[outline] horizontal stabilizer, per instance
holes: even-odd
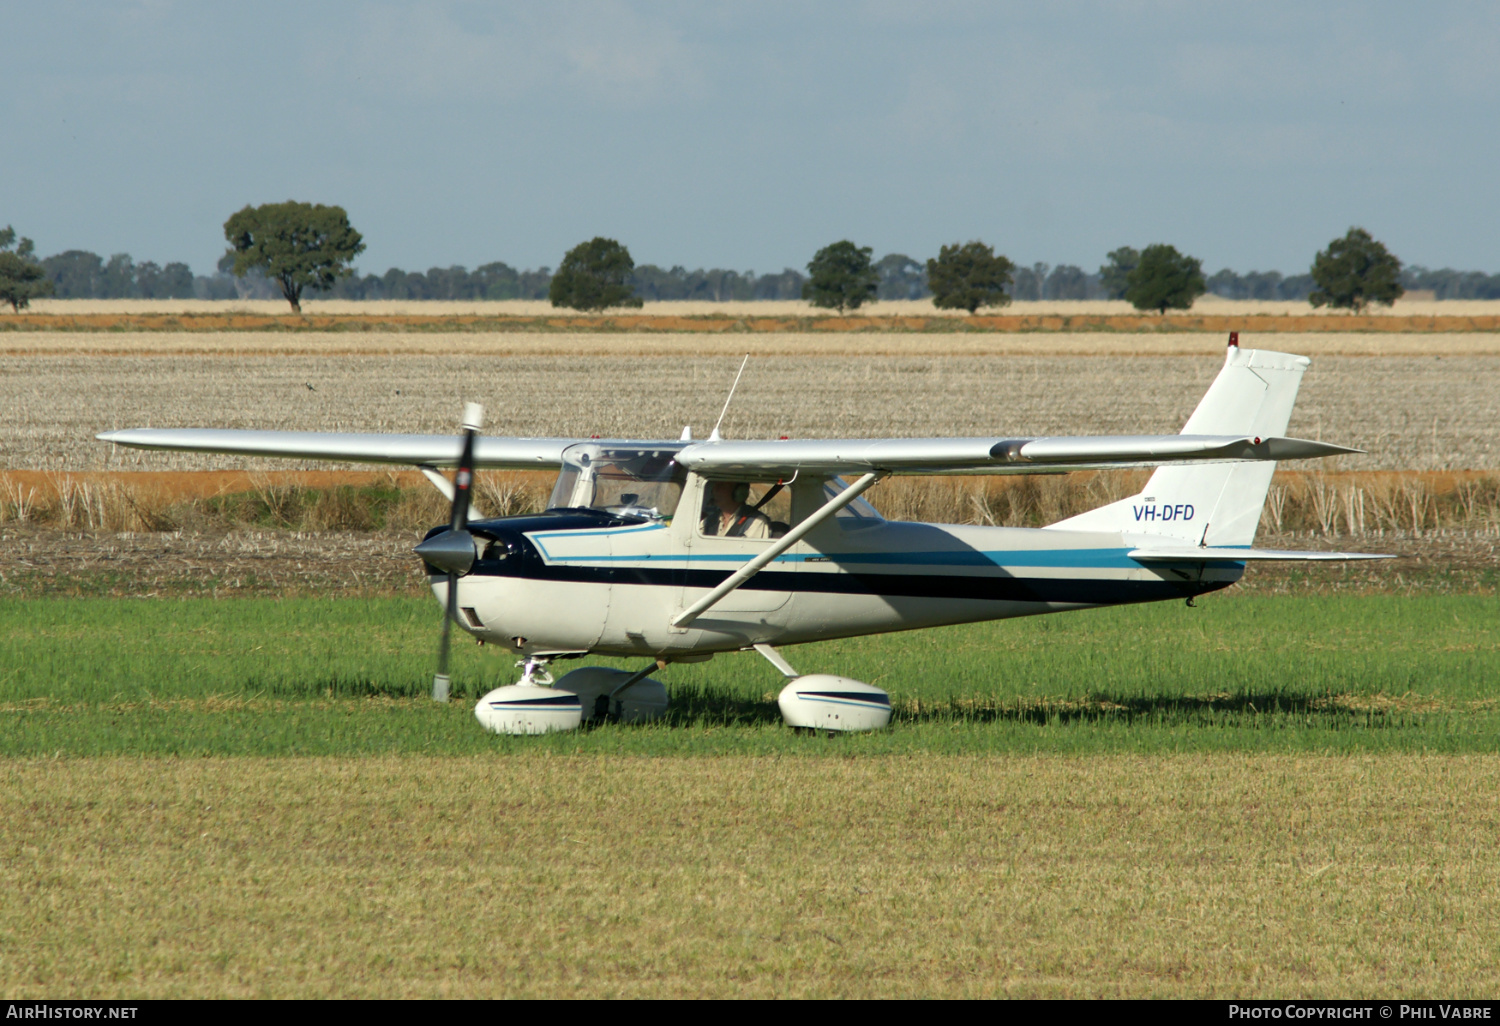
[[[1349,561],[1397,558],[1390,554],[1280,550],[1228,547],[1183,547],[1170,548],[1160,547],[1134,549],[1128,553],[1128,557],[1141,562],[1178,562],[1211,560],[1222,561]]]
[[[1312,440],[1280,437],[1232,437],[1178,434],[1167,436],[1140,436],[1039,438],[1020,445],[1011,458],[1047,463],[1197,460],[1227,460],[1272,461],[1314,458],[1358,453],[1362,450]],[[1009,455],[1002,442],[991,453],[997,457]]]

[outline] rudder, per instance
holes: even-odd
[[[1251,546],[1276,464],[1272,461],[1159,467],[1139,494],[1048,526],[1053,529],[1122,532],[1188,541],[1195,545]],[[1180,432],[1186,435],[1247,435],[1259,439],[1285,435],[1303,374],[1311,361],[1305,356],[1240,348],[1232,338],[1223,368]]]

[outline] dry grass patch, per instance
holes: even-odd
[[[0,523],[44,525],[53,529],[124,533],[270,526],[317,532],[426,529],[443,521],[450,511],[446,500],[415,472],[182,472],[88,472],[76,474],[0,470]],[[1282,470],[1274,479],[1261,515],[1261,529],[1269,535],[1310,534],[1325,538],[1420,537],[1434,531],[1464,531],[1483,536],[1500,533],[1500,474],[1476,471],[1340,473]],[[1150,475],[1148,469],[1047,475],[919,477],[896,476],[877,483],[867,497],[888,520],[1017,527],[1041,527],[1138,493]],[[545,510],[556,472],[480,471],[476,476],[474,507],[484,518],[523,515]]]
[[[1295,758],[1235,755],[1167,758],[588,758],[117,760],[10,762],[0,772],[0,988],[7,994],[65,993],[81,997],[646,996],[1482,996],[1500,985],[1500,943],[1492,927],[1500,902],[1496,757]]]

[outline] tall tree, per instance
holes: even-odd
[[[51,294],[54,285],[34,256],[34,245],[31,239],[23,237],[18,242],[14,228],[8,225],[0,233],[0,302],[8,302],[16,313],[29,305],[31,299]]]
[[[643,300],[636,295],[630,281],[635,266],[627,248],[615,240],[596,237],[569,250],[551,281],[548,296],[553,307],[568,307],[581,310],[602,310],[612,307],[641,307]]]
[[[903,254],[888,254],[873,265],[880,276],[880,283],[877,290],[877,299],[882,300],[918,300],[930,295],[926,267],[921,263]]]
[[[1014,301],[1036,301],[1042,298],[1045,282],[1038,281],[1037,277],[1030,267],[1024,266],[1018,266],[1014,273],[1014,281],[1009,293]]]
[[[1310,271],[1317,288],[1308,297],[1314,307],[1329,305],[1361,312],[1368,303],[1377,302],[1389,306],[1405,292],[1400,283],[1401,262],[1365,230],[1358,227],[1351,227],[1344,237],[1331,241],[1327,249],[1317,254]]]
[[[247,206],[225,221],[224,232],[234,255],[232,274],[242,277],[256,269],[278,284],[294,312],[301,313],[300,301],[304,288],[325,289],[352,272],[351,261],[365,248],[361,234],[351,227],[346,211],[342,207],[289,201],[257,207]]]
[[[790,268],[785,268],[778,274],[769,273],[759,276],[756,280],[752,297],[756,300],[794,300],[803,297],[807,279],[799,272]]]
[[[1125,299],[1129,284],[1127,280],[1129,274],[1140,261],[1141,252],[1125,245],[1107,254],[1107,263],[1100,267],[1099,282],[1107,298],[1116,300]]]
[[[1088,281],[1086,273],[1078,266],[1063,264],[1054,268],[1046,281],[1045,292],[1048,299],[1057,300],[1083,300],[1088,298]]]
[[[820,249],[808,264],[809,279],[803,287],[802,296],[816,307],[837,308],[841,315],[846,309],[857,309],[866,302],[874,300],[880,283],[880,273],[872,267],[871,259],[873,251],[871,247],[858,247],[846,239]]]
[[[49,278],[54,284],[57,295],[61,298],[92,298],[100,296],[102,291],[103,261],[99,255],[88,251],[69,250],[62,253],[47,257],[41,262]]]
[[[1050,265],[1044,262],[1035,262],[1030,268],[1036,284],[1037,290],[1036,300],[1045,300],[1051,298],[1047,293],[1046,288]]]
[[[1013,281],[1014,263],[1004,256],[995,254],[991,247],[977,240],[961,245],[957,243],[942,246],[938,257],[927,260],[927,277],[935,306],[946,309],[966,309],[972,316],[980,306],[1003,306],[1011,301],[1006,289]]]
[[[135,298],[139,296],[136,277],[136,266],[128,253],[113,254],[105,265],[101,280],[101,289],[103,296],[110,298]]]
[[[1172,245],[1154,244],[1141,251],[1139,263],[1127,274],[1127,289],[1124,297],[1140,310],[1155,309],[1164,314],[1167,308],[1189,309],[1195,299],[1206,291],[1206,283],[1201,270],[1201,260],[1180,254]]]

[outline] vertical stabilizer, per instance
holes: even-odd
[[[1251,546],[1275,467],[1274,461],[1159,467],[1139,494],[1050,525],[1054,529],[1122,532],[1208,546]],[[1182,434],[1284,437],[1304,371],[1311,362],[1303,356],[1239,348],[1233,335],[1223,368],[1183,428]]]

